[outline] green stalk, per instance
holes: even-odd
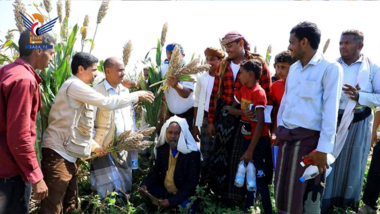
[[[163,80],[150,85],[149,87],[151,88],[152,87],[160,84],[165,82],[167,80],[165,79]]]
[[[95,41],[95,37],[97,32],[98,26],[100,24],[97,23],[94,35],[93,39],[93,43]],[[91,53],[92,49],[91,48],[89,53]]]

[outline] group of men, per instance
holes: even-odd
[[[257,189],[262,201],[265,213],[273,213],[268,186],[273,181],[273,168],[275,168],[275,200],[278,213],[321,213],[334,206],[338,207],[349,206],[356,211],[366,213],[377,210],[376,200],[380,192],[377,182],[380,170],[378,163],[379,150],[376,146],[363,200],[366,205],[359,209],[359,203],[369,150],[376,140],[373,134],[380,122],[379,117],[372,128],[373,114],[372,107],[380,106],[380,69],[361,52],[364,42],[363,33],[357,30],[350,30],[342,32],[339,45],[341,57],[334,61],[328,60],[318,52],[321,34],[316,24],[303,21],[291,29],[288,50],[280,53],[275,57],[275,76],[271,77],[269,69],[264,60],[257,54],[250,52],[250,45],[243,35],[235,31],[228,32],[221,41],[226,51],[211,47],[204,51],[210,70],[200,75],[196,83],[181,81],[174,75],[168,76],[165,83],[170,86],[165,96],[170,118],[161,122],[162,126],[159,138],[155,148],[155,162],[153,168],[141,184],[140,193],[145,196],[149,193],[162,198],[157,205],[164,208],[186,207],[198,184],[207,186],[226,203],[233,201],[246,201],[246,210],[256,202],[255,192],[234,186],[235,177],[240,161],[253,162],[256,167]],[[50,110],[48,128],[43,132],[42,154],[43,158],[40,169],[34,150],[36,117],[41,105],[39,85],[42,81],[35,69],[44,70],[52,59],[53,49],[24,49],[30,37],[28,32],[23,32],[19,39],[20,57],[16,61],[0,69],[0,153],[3,157],[0,161],[0,213],[27,213],[32,188],[35,200],[42,200],[40,213],[72,212],[76,207],[78,158],[93,156],[91,167],[91,184],[103,199],[108,192],[117,191],[121,194],[130,191],[132,182],[131,152],[118,152],[116,157],[103,150],[115,135],[127,131],[136,131],[133,115],[133,103],[141,100],[154,101],[152,92],[140,91],[130,93],[127,87],[134,87],[139,84],[123,81],[124,64],[114,57],[109,58],[104,62],[105,80],[92,88],[90,86],[96,75],[98,59],[90,54],[81,52],[75,54],[71,63],[72,76],[61,87]],[[299,164],[302,159],[309,159],[319,172],[317,176],[304,182],[299,181],[306,168]],[[162,78],[166,75],[174,46],[179,46],[184,57],[184,48],[175,42],[166,46],[167,59],[162,67]],[[54,46],[54,40],[47,34],[43,34],[43,44]],[[279,149],[277,157],[272,157],[270,138]],[[335,157],[335,162],[331,164],[326,160],[329,153]],[[327,177],[325,172],[330,166],[333,170]],[[192,206],[189,212],[195,212],[196,207]],[[200,140],[200,153],[196,142]],[[12,198],[21,198],[16,203]]]

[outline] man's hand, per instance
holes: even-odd
[[[358,101],[359,97],[359,92],[357,91],[361,89],[357,89],[357,88],[352,86],[348,84],[344,84],[344,87],[342,89],[346,95],[347,94],[348,94],[350,99],[353,100]]]
[[[215,128],[214,124],[210,124],[209,122],[208,127],[208,134],[210,138],[214,139],[215,137],[215,131],[216,133]]]
[[[244,159],[246,163],[249,163],[247,162],[252,161],[253,156],[253,152],[248,150],[246,150],[244,154],[240,159],[241,162],[243,159]]]
[[[376,132],[372,132],[371,147],[377,146],[376,145],[378,139],[377,138],[377,132],[375,131]]]
[[[147,194],[145,193],[147,190],[147,186],[146,185],[142,185],[139,189],[139,192],[142,197],[147,197]]]
[[[175,76],[175,75],[171,75],[167,77],[166,82],[170,87],[175,88],[178,84],[178,77]]]
[[[42,178],[41,180],[33,184],[32,185],[32,189],[34,193],[34,197],[33,195],[32,199],[37,200],[42,200],[46,197],[48,196],[48,186],[47,188],[46,184]]]
[[[147,101],[151,103],[153,102],[155,98],[153,93],[149,91],[139,91],[135,93],[138,93],[138,96],[139,100],[143,100]]]
[[[101,157],[107,155],[108,153],[109,152],[105,151],[103,147],[99,147],[95,148],[94,152],[93,157]]]
[[[276,138],[273,144],[275,146],[279,146],[280,144],[280,139],[278,138]]]
[[[327,154],[322,152],[316,151],[315,153],[311,153],[307,155],[302,157],[302,159],[307,158],[307,159],[311,159],[313,161],[313,165],[317,166],[320,174],[325,173],[326,171],[326,167],[328,170],[329,166],[327,162]]]
[[[131,89],[129,88],[133,88],[134,82],[133,82],[129,80],[126,79],[122,81],[122,85],[125,87]]]
[[[159,205],[162,209],[166,209],[170,207],[169,201],[166,199],[161,200],[159,201]]]
[[[243,111],[242,109],[243,116],[244,116],[249,119],[253,119],[254,118],[254,114],[251,110],[245,109]]]
[[[192,134],[196,142],[199,142],[200,140],[200,135],[199,128],[198,127],[194,125],[193,128]]]

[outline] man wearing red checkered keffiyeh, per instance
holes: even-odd
[[[234,93],[240,89],[241,85],[239,80],[240,72],[240,64],[243,60],[254,59],[261,61],[263,70],[259,83],[266,92],[267,97],[270,91],[271,79],[269,70],[264,60],[258,54],[250,53],[250,45],[243,35],[235,31],[231,31],[225,35],[221,42],[226,49],[228,57],[222,60],[216,71],[214,84],[210,100],[208,119],[208,133],[210,137],[215,138],[215,151],[213,157],[212,166],[215,172],[213,176],[214,181],[213,191],[227,200],[230,199],[245,201],[245,191],[241,188],[234,187],[234,179],[239,161],[239,158],[243,155],[244,151],[242,147],[239,123],[240,118],[229,114],[227,110],[222,107],[233,104]],[[272,99],[267,98],[268,101]]]

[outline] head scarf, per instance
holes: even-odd
[[[185,56],[184,50],[182,46],[180,44],[176,43],[170,43],[172,44],[168,44],[166,47],[166,51],[173,51],[175,47],[175,46],[179,46],[180,50],[182,55]]]
[[[224,58],[225,54],[221,49],[219,49],[212,47],[208,47],[204,52],[205,55],[210,56],[214,56],[220,58]]]
[[[230,31],[224,36],[221,42],[222,45],[226,45],[232,42],[238,41],[240,40],[244,40],[244,49],[248,51],[250,50],[250,45],[243,35],[239,33],[236,31]]]
[[[180,137],[178,142],[177,149],[180,153],[187,154],[193,151],[199,151],[197,144],[189,130],[189,127],[186,120],[177,116],[173,116],[167,120],[161,129],[161,132],[157,143],[155,147],[155,154],[157,149],[157,148],[163,145],[167,142],[166,131],[170,124],[174,122],[178,123],[181,128],[181,130]]]

